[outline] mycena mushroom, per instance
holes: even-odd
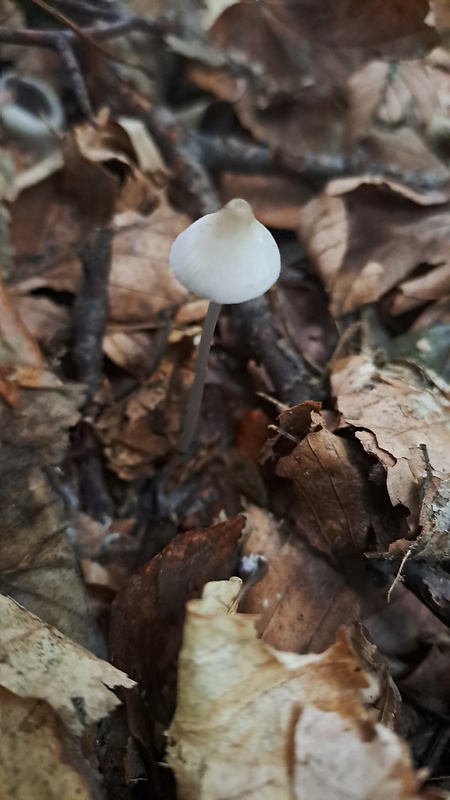
[[[275,240],[267,228],[255,219],[251,206],[244,199],[233,199],[217,212],[203,217],[193,223],[177,237],[171,249],[169,259],[171,268],[179,282],[192,292],[210,301],[203,329],[196,363],[194,379],[185,420],[178,446],[178,451],[182,456],[188,453],[198,421],[210,347],[222,304],[236,304],[254,299],[265,293],[278,279],[280,271],[280,253]]]

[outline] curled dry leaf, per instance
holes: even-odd
[[[391,362],[382,367],[376,366],[369,355],[359,354],[336,360],[331,364],[331,382],[341,412],[346,422],[360,429],[356,434],[366,451],[376,457],[387,471],[387,486],[393,506],[401,503],[411,511],[410,524],[413,529],[418,524],[420,489],[426,473],[426,459],[429,459],[429,470],[439,484],[450,473],[450,402],[443,392],[435,386],[424,371],[419,369],[411,362]],[[425,459],[423,445],[428,453]]]
[[[57,713],[69,730],[76,736],[80,736],[86,727],[102,718],[121,703],[111,690],[118,685],[129,689],[135,684],[129,677],[108,663],[97,658],[89,652],[61,634],[58,630],[46,624],[8,597],[0,596],[0,606],[2,617],[2,627],[0,645],[0,685],[21,697],[46,701]]]
[[[392,731],[373,720],[363,703],[362,693],[371,683],[344,634],[339,635],[336,643],[321,655],[300,655],[277,651],[257,639],[252,616],[230,613],[230,593],[226,586],[222,612],[212,613],[206,599],[188,602],[182,648],[179,659],[178,699],[176,712],[170,728],[167,761],[175,773],[179,800],[243,798],[317,800],[341,800],[350,796],[355,800],[370,800],[388,797],[392,800],[414,800],[417,783],[406,747]]]
[[[449,265],[450,229],[448,225],[449,205],[425,207],[396,194],[385,186],[368,185],[373,182],[362,177],[358,186],[347,184],[349,192],[335,196],[332,182],[320,196],[304,206],[299,215],[299,233],[330,294],[332,314],[338,317],[368,303],[377,301],[387,292],[412,276],[414,270],[424,263],[441,270],[444,265]],[[430,274],[427,280],[434,281]]]
[[[93,770],[77,751],[57,714],[45,701],[20,697],[0,687],[0,715],[2,722],[2,745],[0,749],[0,783],[2,800],[62,800],[101,800],[102,795],[95,779]]]

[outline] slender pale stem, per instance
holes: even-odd
[[[190,448],[196,429],[200,412],[202,398],[206,375],[209,354],[214,332],[221,308],[221,304],[210,302],[204,324],[201,337],[195,368],[195,373],[186,415],[177,450],[180,455],[186,455]]]

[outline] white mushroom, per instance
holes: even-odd
[[[280,255],[278,247],[271,233],[255,219],[250,205],[244,199],[232,199],[217,213],[207,215],[196,221],[178,236],[171,249],[169,259],[172,270],[181,284],[192,292],[211,301],[208,310],[203,329],[197,359],[194,380],[185,421],[178,447],[179,452],[184,455],[188,452],[197,424],[205,379],[209,352],[214,331],[220,311],[221,304],[239,303],[251,300],[264,294],[276,281],[280,272]]]

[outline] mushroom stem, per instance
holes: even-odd
[[[195,373],[186,415],[182,431],[180,437],[177,449],[179,454],[183,456],[187,455],[193,439],[197,425],[200,412],[202,398],[206,375],[209,354],[214,332],[218,319],[221,307],[221,304],[211,301],[209,305],[202,332],[195,368]]]

